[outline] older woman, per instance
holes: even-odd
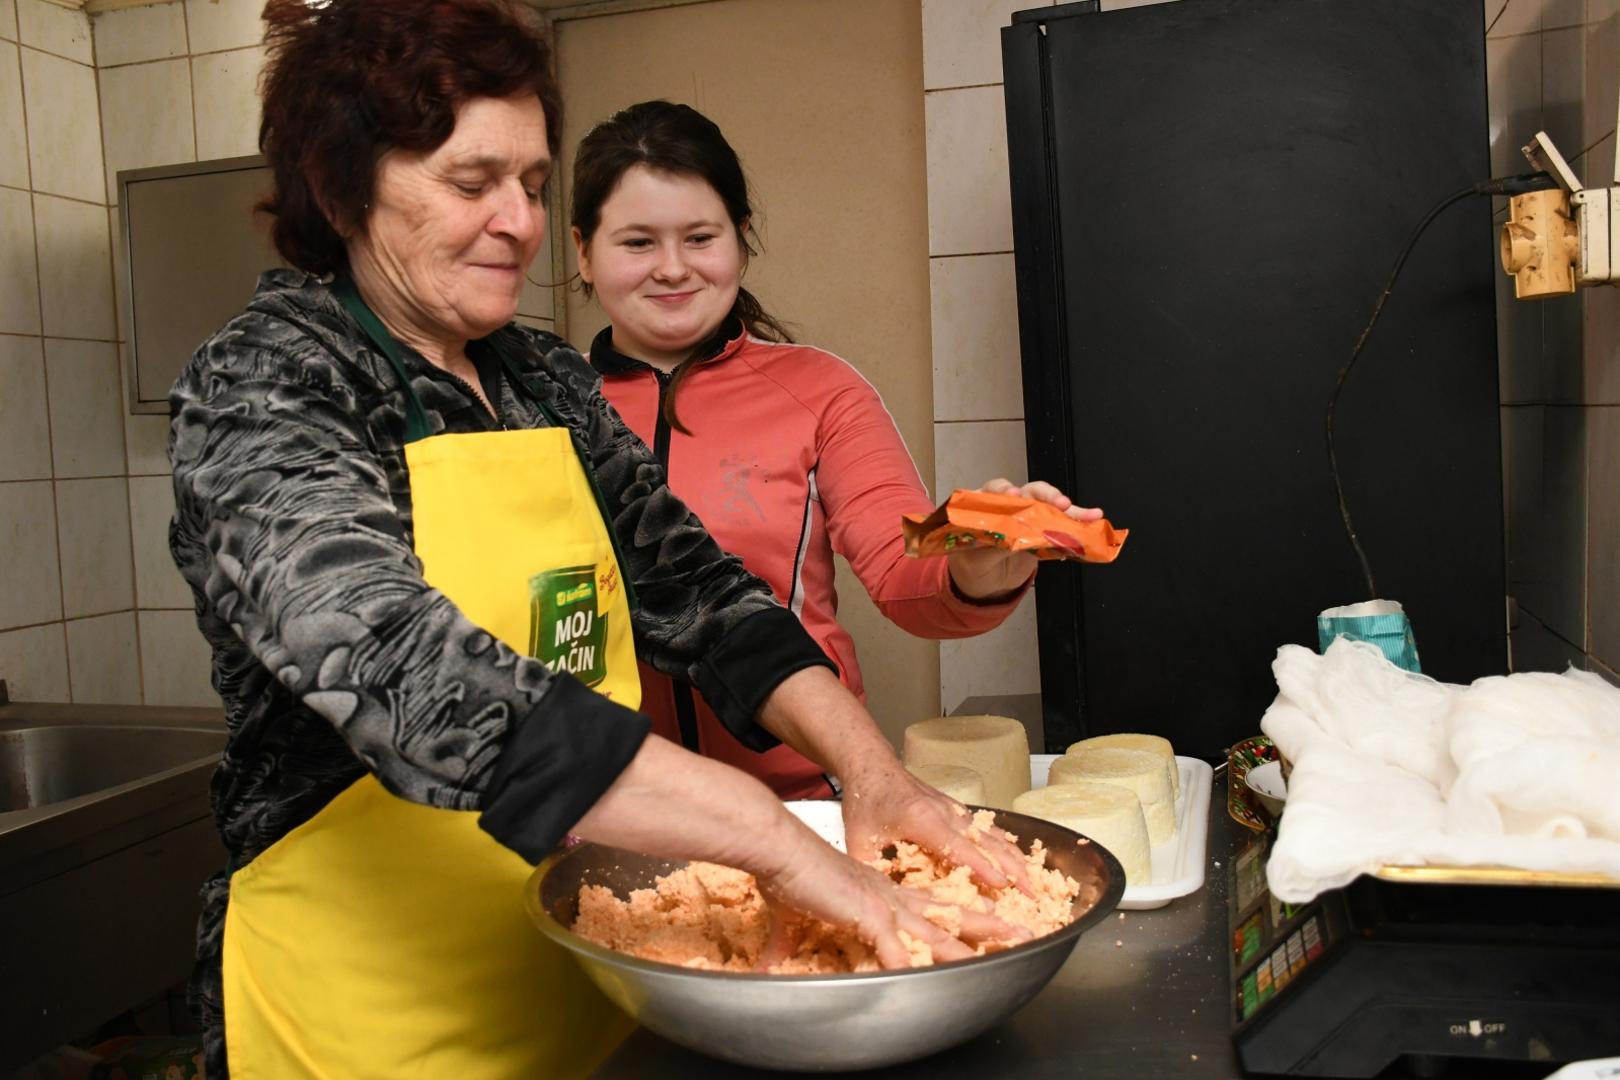
[[[261,145],[275,173],[267,204],[279,250],[298,270],[266,273],[248,307],[199,349],[171,392],[175,559],[193,590],[231,732],[213,803],[232,865],[206,887],[196,987],[208,1026],[209,1075],[360,1077],[560,1077],[587,1071],[627,1025],[526,922],[519,893],[532,864],[569,833],[654,853],[722,862],[752,871],[773,898],[859,931],[888,967],[907,963],[901,933],[929,942],[943,959],[968,949],[922,916],[923,901],[818,840],[758,780],[650,734],[638,705],[637,657],[695,684],[740,741],[762,752],[782,740],[844,779],[852,837],[908,835],[998,884],[1019,873],[1015,849],[999,840],[982,851],[965,839],[959,806],[913,781],[803,629],[670,492],[657,461],[604,403],[596,374],[558,338],[512,324],[523,275],[543,236],[542,194],[556,149],[559,109],[545,44],[503,0],[271,0]],[[966,912],[964,938],[1006,934],[1004,925]]]

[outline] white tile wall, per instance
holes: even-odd
[[[1585,410],[1577,407],[1523,406],[1507,410],[1505,436],[1508,440],[1508,523],[1509,589],[1521,608],[1570,642],[1586,641],[1586,550],[1587,538]]]
[[[1620,687],[1620,670],[1610,668],[1594,658],[1588,656],[1586,669],[1600,676],[1616,687]]]
[[[1589,415],[1588,536],[1589,565],[1588,574],[1590,633],[1588,651],[1612,670],[1620,670],[1620,592],[1620,487],[1620,407],[1606,406],[1586,409]]]
[[[1541,33],[1542,61],[1542,128],[1563,151],[1567,159],[1585,148],[1582,104],[1586,81],[1584,66],[1585,32],[1578,25]],[[1614,124],[1613,107],[1607,122]],[[1525,141],[1534,135],[1533,131],[1521,137]]]
[[[1017,419],[1023,416],[1022,379],[1014,262],[1012,254],[938,257],[930,260],[934,412],[935,420]]]
[[[1533,616],[1524,615],[1512,629],[1509,636],[1512,670],[1517,671],[1529,671],[1562,673],[1572,666],[1578,669],[1584,668],[1585,655],[1570,642],[1564,640]]]
[[[71,681],[72,701],[79,703],[114,704],[141,704],[139,652],[136,637],[136,619],[134,611],[126,611],[104,616],[68,621],[65,626]]]
[[[1046,5],[1038,0],[922,0],[924,89],[929,90],[1000,83],[1002,76],[1000,30],[1011,24],[1011,15],[1015,12]]]
[[[0,677],[6,680],[9,697],[17,701],[66,702],[71,700],[63,624],[51,624],[0,633]]]
[[[38,234],[40,296],[45,335],[56,337],[83,338],[114,341],[117,328],[112,297],[111,261],[106,211],[102,206],[37,194],[34,199],[35,226]],[[98,189],[102,183],[99,162],[95,173]]]
[[[1510,175],[1528,171],[1529,165],[1520,150],[1541,127],[1541,43],[1535,35],[1488,40],[1486,50],[1492,176]]]
[[[36,337],[0,335],[0,481],[47,479],[51,476],[51,445],[48,424],[44,360],[41,340]]]
[[[1544,31],[1560,27],[1580,26],[1587,19],[1586,0],[1541,0],[1541,26]]]
[[[114,308],[117,341],[127,342],[130,319],[130,298],[127,283],[127,267],[120,208],[114,205],[108,207],[108,225],[109,247],[112,257]]]
[[[141,649],[142,680],[145,702],[150,705],[217,707],[221,700],[209,682],[211,657],[204,638],[198,631],[194,614],[190,611],[143,611],[138,614]]]
[[[122,404],[116,345],[106,342],[46,338],[45,343],[46,366],[49,390],[52,443],[55,474],[58,478],[119,476],[126,472],[121,420]]]
[[[0,46],[0,183],[26,189],[29,183],[29,166],[25,133],[20,60],[18,47],[9,43]]]
[[[184,12],[182,3],[175,2],[106,12],[96,16],[93,21],[97,68],[104,69],[114,66],[172,57],[183,56],[187,50]]]
[[[1585,401],[1592,405],[1620,406],[1620,350],[1611,346],[1620,340],[1620,289],[1608,288],[1587,289],[1584,297],[1585,339],[1593,345],[1587,350]],[[1609,348],[1604,348],[1604,343],[1611,343]]]
[[[88,65],[93,62],[93,55],[89,17],[79,11],[70,10],[43,0],[16,0],[19,35],[21,43]]]
[[[1498,38],[1540,30],[1543,0],[1483,0],[1484,20],[1490,38]]]
[[[17,37],[16,0],[0,0],[0,39],[16,41]]]
[[[0,290],[0,333],[40,334],[40,307],[32,205],[28,192],[0,187],[0,281],[7,283]]]
[[[196,161],[191,105],[190,64],[183,58],[116,68],[100,71],[103,140],[106,163],[106,202],[118,203],[117,173],[123,170]]]
[[[259,109],[256,82],[266,53],[261,47],[193,57],[192,65],[196,129],[196,152],[198,161],[252,154],[257,152]]]
[[[930,255],[977,254],[1012,250],[1012,237],[1004,101],[1000,85],[926,93],[925,112]]]
[[[133,593],[127,485],[122,477],[59,481],[56,486],[64,616],[69,619],[133,608]]]
[[[171,474],[167,455],[167,442],[169,431],[169,418],[163,414],[131,414],[126,409],[123,419],[128,472],[132,476],[161,476],[166,478]],[[128,344],[120,344],[121,376],[121,387],[128,387]]]
[[[1024,424],[1020,421],[935,423],[935,492],[942,499],[955,488],[977,488],[990,479],[1003,477],[1020,484],[1028,480]]]
[[[43,623],[61,619],[62,613],[54,498],[51,483],[47,482],[0,483],[0,551],[5,554],[0,560],[0,629]]]
[[[946,713],[952,712],[967,698],[980,695],[1036,693],[1040,691],[1038,646],[1033,597],[1028,595],[998,629],[976,637],[946,641],[940,644],[941,704]]]
[[[36,191],[97,202],[104,200],[95,72],[89,67],[26,47],[21,55],[27,126],[36,136],[29,140],[29,157],[33,187]]]
[[[258,0],[185,0],[185,14],[191,52],[195,54],[258,45],[263,39],[263,25],[259,17],[264,5]]]
[[[171,476],[131,477],[129,481],[130,516],[135,572],[137,607],[144,608],[192,609],[194,601],[191,592],[175,565],[169,547],[168,529],[174,506]]]
[[[1616,123],[1615,104],[1620,86],[1620,3],[1609,0],[1614,9],[1600,19],[1595,14],[1596,3],[1591,4],[1595,16],[1585,29],[1583,67],[1585,82],[1581,148],[1590,146],[1612,131]],[[1611,143],[1606,154],[1595,148],[1575,167],[1586,170],[1581,174],[1588,184],[1612,182],[1615,178],[1613,147]]]

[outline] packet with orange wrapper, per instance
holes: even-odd
[[[1110,563],[1116,558],[1130,530],[1114,528],[1106,519],[1084,522],[1074,520],[1049,503],[1027,497],[957,489],[946,502],[928,514],[907,514],[901,519],[906,551],[912,557],[942,556],[963,548],[988,546],[1034,554],[1039,560],[1064,559],[1094,563]]]

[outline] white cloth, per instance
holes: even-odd
[[[1620,880],[1620,690],[1587,672],[1527,673],[1481,679],[1467,687],[1446,684],[1396,668],[1375,646],[1340,638],[1322,656],[1298,646],[1283,646],[1273,665],[1280,693],[1260,724],[1292,765],[1286,807],[1268,867],[1269,888],[1280,901],[1304,902],[1381,865],[1497,865],[1549,871],[1596,871]]]

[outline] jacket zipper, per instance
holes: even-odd
[[[483,398],[469,382],[454,373],[440,367],[439,372],[447,377],[464,391],[467,395],[480,409],[483,414],[493,419],[500,430],[507,430],[507,426],[501,411],[501,404],[498,393],[489,403],[490,409],[483,409]]]
[[[672,677],[673,703],[683,746],[694,753],[702,753],[693,688],[688,682]],[[653,449],[656,458],[668,478],[671,437],[671,428],[666,418],[665,409],[671,378],[669,374],[655,368],[653,372],[659,388]]]

